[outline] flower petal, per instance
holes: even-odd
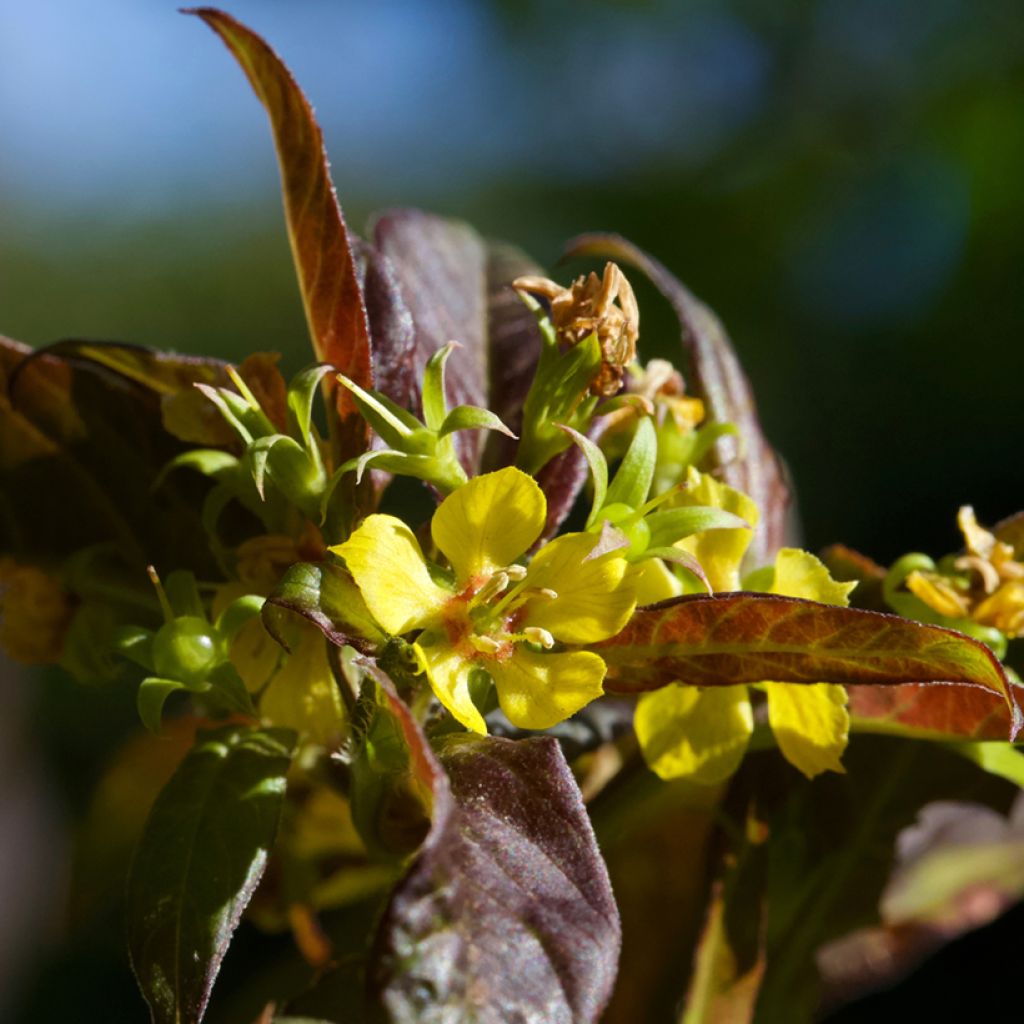
[[[824,563],[811,553],[800,549],[782,548],[777,554],[772,592],[783,596],[796,597],[839,606],[847,606],[850,592],[855,588],[857,582],[840,582],[833,579]]]
[[[510,467],[473,478],[450,494],[436,510],[431,525],[432,539],[452,565],[458,583],[464,584],[474,577],[507,566],[529,549],[540,534],[546,518],[546,498],[534,479],[514,467]]]
[[[260,715],[274,725],[292,728],[325,745],[336,744],[343,732],[345,713],[341,697],[327,658],[326,641],[320,632],[311,626],[303,626],[300,640],[268,685],[259,702]]]
[[[486,735],[487,729],[483,717],[473,701],[470,693],[469,680],[473,663],[462,656],[449,644],[442,642],[434,644],[415,644],[415,649],[426,671],[428,679],[435,694],[444,707],[464,726],[474,732]]]
[[[641,607],[681,595],[683,588],[666,564],[661,558],[646,558],[631,566],[629,576],[635,592],[637,606]]]
[[[538,626],[548,630],[558,640],[565,643],[591,643],[613,636],[625,626],[636,605],[635,590],[627,574],[628,564],[619,554],[612,553],[586,561],[598,539],[590,533],[565,534],[543,547],[535,556],[528,569],[525,586],[531,589],[548,589],[558,594],[555,598],[539,595],[531,597],[526,606],[525,626]]]
[[[680,541],[675,545],[693,555],[703,568],[714,591],[733,591],[739,589],[740,564],[754,534],[752,529],[737,528],[708,530]],[[687,488],[663,507],[669,508],[705,505],[731,512],[755,526],[760,515],[757,506],[752,498],[690,467],[688,471]]]
[[[511,657],[504,661],[488,662],[486,666],[494,679],[501,708],[512,724],[518,727],[537,730],[549,728],[569,717],[602,694],[606,665],[598,655],[588,652],[542,654],[518,645]]]
[[[663,779],[687,778],[703,785],[717,784],[733,774],[743,759],[753,728],[753,716],[747,687],[739,685],[704,689],[689,686],[671,685],[642,696],[638,702],[634,721],[635,729],[642,753],[649,767]]]
[[[369,516],[345,542],[329,549],[343,558],[371,613],[386,633],[397,635],[427,625],[452,595],[434,582],[429,573],[420,547],[413,533],[400,519],[389,515],[375,514]]]
[[[843,773],[841,757],[847,745],[849,730],[849,716],[846,708],[847,692],[842,686],[826,683],[803,685],[770,682],[762,685],[767,694],[769,722],[781,751],[788,761],[810,779],[827,770]]]

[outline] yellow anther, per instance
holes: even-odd
[[[510,581],[510,577],[506,571],[498,571],[493,574],[475,595],[475,598],[478,603],[487,603],[500,594],[508,587]]]
[[[496,640],[489,636],[485,636],[473,634],[468,638],[474,649],[483,654],[496,654],[501,648],[501,644]]]
[[[554,645],[555,641],[551,633],[547,630],[541,627],[532,626],[534,627],[528,627],[523,631],[523,635],[527,641],[541,646],[547,649],[551,649]]]

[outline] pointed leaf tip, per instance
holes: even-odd
[[[270,118],[280,168],[287,229],[316,359],[332,364],[364,388],[372,387],[371,354],[366,311],[362,289],[357,276],[349,236],[331,179],[321,131],[310,104],[284,63],[261,37],[225,12],[209,7],[183,8],[183,12],[201,18],[222,40],[239,63]],[[333,398],[339,422],[337,442],[339,461],[365,450],[368,431],[351,395],[328,377],[324,385]]]

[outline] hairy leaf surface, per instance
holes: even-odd
[[[519,741],[461,736],[447,740],[438,753],[449,779],[435,793],[434,824],[416,863],[395,892],[380,928],[380,958],[371,980],[393,1022],[437,1021],[485,1024],[512,1020],[550,1024],[596,1021],[611,991],[619,950],[619,921],[606,873],[577,787],[555,740],[544,737]]]
[[[609,665],[605,686],[611,692],[643,692],[675,682],[701,686],[719,686],[768,680],[783,682],[891,685],[907,683],[948,683],[980,688],[1002,699],[1012,723],[1011,738],[1019,730],[1021,714],[1000,663],[986,646],[959,633],[885,614],[765,594],[739,592],[683,597],[638,610],[623,632],[595,647]]]
[[[219,967],[240,917],[263,873],[278,826],[295,735],[287,730],[256,730],[228,727],[202,735],[162,792],[150,813],[130,874],[128,896],[129,946],[134,970],[155,1024],[194,1024],[202,1019]]]

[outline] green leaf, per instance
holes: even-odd
[[[632,441],[608,488],[605,504],[620,503],[632,509],[639,509],[646,500],[654,473],[657,454],[657,439],[654,425],[650,417],[642,417],[639,421]]]
[[[811,684],[819,682],[889,686],[906,683],[946,683],[981,688],[1003,700],[1011,721],[1010,738],[1020,729],[1021,713],[1004,670],[988,647],[962,634],[890,615],[771,595],[738,592],[683,597],[638,610],[622,633],[594,647],[609,665],[605,685],[609,692],[644,692],[675,682],[701,686],[719,686],[767,680]]]
[[[280,166],[287,229],[316,359],[333,365],[362,387],[372,387],[370,346],[366,312],[346,226],[331,181],[321,132],[310,105],[283,62],[259,36],[227,14],[208,7],[186,11],[203,19],[221,38],[238,61],[270,119]],[[339,423],[336,464],[364,450],[367,440],[365,424],[348,392],[328,377],[327,390],[333,397]]]
[[[339,646],[348,644],[360,649],[384,640],[384,636],[370,615],[356,585],[346,570],[334,563],[295,563],[285,573],[263,607],[262,614],[264,624],[269,633],[288,650],[288,615],[298,614],[316,626],[328,640]]]
[[[128,891],[128,932],[132,965],[155,1024],[196,1024],[202,1019],[219,967],[242,913],[261,878],[277,830],[295,738],[286,730],[257,731],[230,727],[202,735],[155,802],[131,868]]]

